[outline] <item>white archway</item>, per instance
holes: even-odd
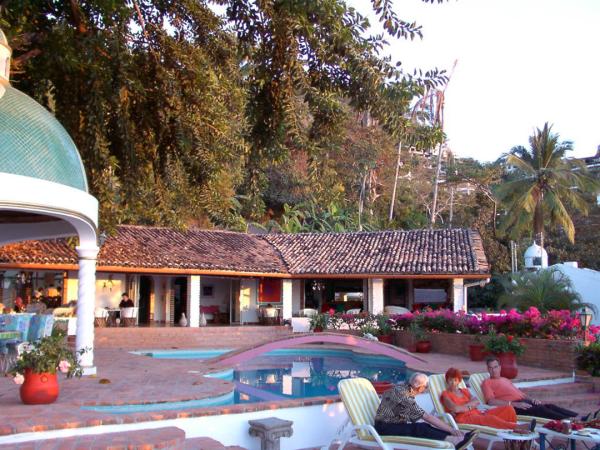
[[[96,261],[99,250],[97,243],[98,203],[96,199],[84,191],[60,184],[36,178],[0,172],[0,186],[8,187],[0,190],[0,245],[26,240],[39,240],[75,236],[79,237],[79,244],[76,248],[79,260],[76,346],[77,350],[86,349],[79,359],[85,374],[94,374],[96,370],[94,364],[94,323]]]

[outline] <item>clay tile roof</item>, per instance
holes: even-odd
[[[156,268],[227,270],[246,272],[285,272],[286,268],[281,259],[273,247],[257,236],[243,233],[207,230],[192,230],[183,231],[166,228],[139,226],[119,226],[116,235],[107,239],[100,252],[98,265],[113,266]]]
[[[433,274],[487,274],[490,270],[479,234],[475,231],[463,229],[395,231],[339,233],[277,234],[258,235],[214,230],[194,230],[182,231],[166,228],[143,226],[119,226],[115,235],[108,238],[102,247],[98,260],[98,266],[138,268],[209,270],[257,273],[321,274]],[[77,264],[76,251],[63,239],[43,241],[27,241],[0,247],[0,264]]]
[[[480,236],[477,232],[465,229],[443,229],[437,230],[386,231],[374,232],[336,233],[272,234],[263,236],[278,249],[286,263],[291,274],[461,274],[488,274],[490,269],[483,248]]]

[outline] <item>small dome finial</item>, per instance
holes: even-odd
[[[4,33],[0,30],[0,88],[9,84],[10,72],[10,66],[12,50],[9,46],[8,41]],[[3,95],[3,89],[0,93],[0,97]]]

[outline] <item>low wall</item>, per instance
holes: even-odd
[[[523,365],[559,370],[572,371],[574,367],[576,342],[568,340],[557,340],[526,338],[520,338],[526,348],[524,353],[516,359]],[[432,344],[432,352],[468,356],[468,349],[469,345],[476,342],[474,335],[447,333],[427,333],[428,339]],[[412,335],[406,331],[394,331],[394,344],[404,348],[409,348],[413,341]]]

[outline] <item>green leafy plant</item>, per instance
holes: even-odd
[[[393,323],[394,323],[393,319],[390,319],[388,315],[382,314],[378,314],[375,317],[379,336],[380,335],[386,336],[391,334],[393,329]]]
[[[416,322],[411,322],[411,323],[408,328],[409,333],[412,335],[415,342],[420,342],[427,341],[427,335],[426,333],[420,325]]]
[[[51,336],[45,337],[33,344],[23,344],[19,355],[15,365],[10,371],[19,381],[27,369],[36,374],[45,373],[55,374],[58,371],[65,373],[67,377],[82,376],[82,369],[77,360],[77,355],[85,353],[85,349],[75,353],[67,346],[65,333],[57,332]]]
[[[319,329],[323,330],[327,329],[330,317],[331,316],[327,313],[319,313],[310,318],[310,329],[312,330]]]
[[[577,353],[576,360],[577,368],[581,370],[585,370],[593,376],[600,376],[600,342],[595,342],[587,346],[581,345],[577,347]]]
[[[369,334],[373,336],[377,336],[381,335],[380,330],[377,326],[376,324],[370,323],[365,323],[360,329],[360,330],[363,335],[363,336]]]
[[[507,335],[502,333],[496,334],[493,330],[488,334],[485,346],[485,348],[488,352],[496,354],[503,353],[512,353],[519,357],[525,350],[525,348],[518,339],[511,335]]]

